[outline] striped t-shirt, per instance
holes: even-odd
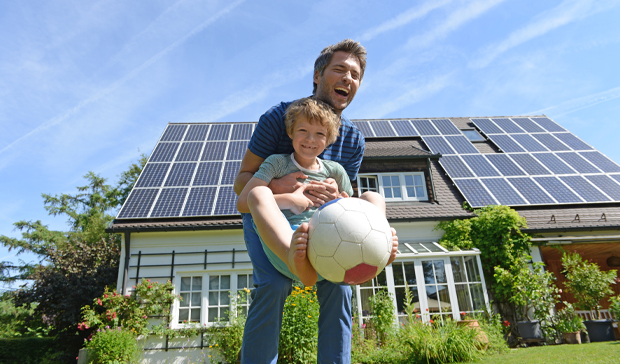
[[[260,117],[259,121],[248,145],[249,150],[258,156],[265,159],[271,155],[276,154],[291,154],[293,151],[292,141],[286,132],[285,121],[285,111],[292,102],[283,102],[273,107]],[[365,142],[364,138],[360,131],[345,117],[341,115],[341,124],[336,142],[326,148],[319,158],[326,160],[331,160],[337,162],[343,166],[351,180],[355,180],[364,154]]]

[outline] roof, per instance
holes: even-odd
[[[438,159],[440,155],[432,153],[426,149],[419,139],[411,139],[401,140],[393,138],[386,140],[369,140],[366,144],[364,159],[373,158],[416,157],[426,158],[429,157],[433,157],[433,159]]]

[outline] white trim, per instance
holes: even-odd
[[[361,192],[360,185],[361,187],[361,178],[366,177],[373,177],[377,179],[377,185],[378,191],[384,198],[386,202],[407,201],[428,201],[428,194],[425,176],[424,177],[424,172],[396,172],[394,173],[376,173],[358,174],[358,193]],[[388,176],[398,176],[399,180],[401,197],[394,198],[394,197],[389,198],[385,196],[384,190],[385,186],[383,184],[383,178]],[[414,177],[419,175],[422,179],[422,188],[425,196],[420,197],[416,196],[412,197],[408,196],[407,191],[407,187],[405,183],[405,176],[409,176]],[[389,186],[388,188],[396,189],[399,186]],[[414,188],[418,186],[414,184],[413,186],[408,186]]]

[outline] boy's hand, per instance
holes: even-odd
[[[338,186],[336,181],[332,178],[328,178],[323,181],[310,181],[310,183],[306,189],[308,198],[313,202],[315,207],[319,207],[325,203],[340,197],[340,195],[338,192]]]
[[[306,179],[308,176],[301,171],[297,171],[299,172],[294,172],[277,179],[272,179],[268,186],[274,194],[292,193],[304,185],[304,183],[298,181],[298,179]]]
[[[398,248],[398,238],[396,234],[396,230],[393,228],[391,228],[392,235],[393,239],[393,243],[392,250],[390,257],[387,264],[385,265],[388,265],[392,263],[395,260]]]
[[[291,194],[290,193],[291,199],[291,203],[293,204],[290,209],[294,214],[299,214],[305,211],[309,208],[313,206],[313,203],[307,196],[304,192],[306,189],[307,184],[303,184],[300,187]]]

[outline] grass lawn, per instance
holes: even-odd
[[[478,363],[490,364],[492,363],[511,364],[535,363],[538,364],[562,364],[577,363],[581,364],[588,363],[620,363],[620,341],[612,342],[593,343],[577,345],[557,345],[512,349],[508,353],[485,358]]]

